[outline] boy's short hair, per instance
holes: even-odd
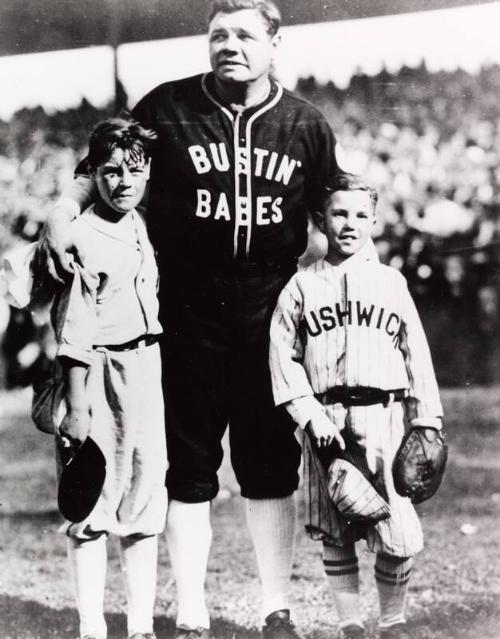
[[[279,9],[272,0],[210,0],[207,18],[209,24],[217,13],[232,13],[237,11],[250,9],[258,11],[266,24],[268,33],[272,36],[276,35],[281,25],[281,14]]]
[[[91,132],[89,138],[89,149],[87,157],[87,163],[90,171],[95,171],[97,167],[109,160],[114,150],[118,148],[129,152],[130,160],[137,163],[145,162],[151,155],[153,144],[157,137],[157,133],[143,127],[136,121],[128,117],[117,117],[104,120],[97,124]]]
[[[323,190],[322,196],[320,198],[320,205],[318,213],[320,216],[325,212],[330,202],[331,196],[338,191],[354,191],[359,190],[367,192],[373,205],[374,211],[378,200],[378,195],[377,190],[370,186],[358,175],[347,173],[339,173],[331,177],[328,181]]]

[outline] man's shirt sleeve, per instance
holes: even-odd
[[[87,173],[77,173],[78,170],[83,171],[84,169],[79,169],[81,162],[75,171],[74,179],[65,187],[57,203],[59,205],[64,205],[74,208],[74,217],[76,217],[83,211],[96,201],[97,195],[97,188],[94,179]]]

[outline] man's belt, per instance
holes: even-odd
[[[279,261],[268,260],[250,261],[246,259],[225,260],[219,261],[216,259],[212,260],[208,259],[202,262],[196,261],[186,261],[182,259],[175,261],[165,261],[165,268],[178,275],[179,281],[211,277],[214,275],[224,278],[246,278],[259,277],[272,274],[283,274],[289,276],[294,273],[297,269],[298,258],[291,258]]]
[[[102,345],[94,346],[94,350],[103,349],[116,352],[128,351],[145,348],[154,344],[158,342],[159,338],[159,335],[152,335],[148,334],[136,338],[125,343],[114,345]]]
[[[322,393],[316,394],[315,397],[322,405],[329,405],[337,403],[342,403],[344,407],[355,406],[366,406],[380,404],[387,406],[394,402],[403,400],[406,396],[406,389],[383,390],[378,388],[359,386],[355,387],[339,386],[335,386]]]
[[[238,276],[247,277],[256,277],[269,274],[290,273],[290,274],[296,271],[297,265],[297,260],[290,260],[282,262],[266,261],[253,262],[244,260],[236,260],[228,266],[227,273]]]

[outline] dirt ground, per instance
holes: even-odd
[[[500,639],[500,388],[443,391],[450,459],[444,482],[438,494],[419,508],[426,538],[426,548],[417,558],[408,601],[408,619],[417,639]],[[0,395],[0,639],[73,639],[78,636],[77,615],[69,588],[65,557],[65,540],[57,531],[59,519],[55,503],[55,483],[51,438],[36,431],[29,419],[30,391]],[[222,490],[213,507],[214,541],[210,560],[207,589],[213,620],[212,633],[215,639],[257,638],[259,621],[259,588],[251,545],[245,525],[242,502],[226,460],[220,474]],[[291,594],[294,619],[299,630],[308,639],[329,639],[336,636],[336,618],[321,566],[319,545],[307,539],[299,527]],[[120,576],[116,539],[110,539],[106,606],[110,639],[126,639],[124,597]],[[165,541],[162,537],[160,544],[159,583],[156,616],[157,639],[165,639],[173,633],[175,614],[175,587],[171,576]],[[377,602],[373,574],[373,557],[359,544],[364,610],[370,637],[376,637]]]

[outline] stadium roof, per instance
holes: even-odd
[[[128,43],[199,34],[205,31],[205,0],[21,0],[0,0],[0,56],[58,50],[108,44]],[[490,3],[495,0],[276,0],[282,11],[284,25],[312,23],[428,10],[469,5]]]

